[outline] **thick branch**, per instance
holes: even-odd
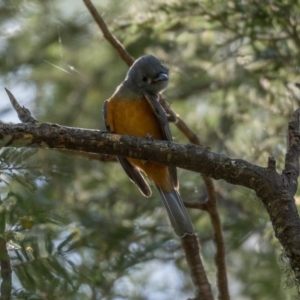
[[[270,182],[274,178],[276,184],[282,186],[282,177],[275,171],[255,165],[241,159],[232,159],[224,155],[214,153],[204,148],[193,145],[182,145],[171,142],[145,139],[126,135],[122,136],[96,130],[92,130],[62,126],[56,124],[46,123],[39,124],[30,124],[0,125],[0,146],[5,147],[9,146],[18,147],[34,147],[73,150],[94,153],[116,155],[156,161],[168,164],[173,164],[179,167],[204,174],[215,179],[223,179],[230,183],[241,185],[255,190],[258,194],[269,195],[271,187]],[[262,179],[266,179],[266,183],[262,182]]]
[[[278,176],[278,180],[281,180],[281,176],[274,171],[254,165],[246,161],[239,159],[231,159],[224,155],[214,153],[204,148],[193,145],[182,145],[171,142],[145,139],[126,135],[122,136],[96,130],[92,130],[62,126],[56,124],[47,123],[31,124],[0,125],[0,146],[52,148],[81,151],[93,153],[117,155],[161,162],[168,164],[174,164],[182,168],[202,173],[210,177],[217,179],[223,179],[233,184],[239,184],[256,190],[259,187],[264,190],[267,188],[260,183],[262,177],[270,178],[270,175]]]
[[[95,153],[116,155],[156,161],[168,164],[173,164],[179,167],[204,174],[215,179],[223,179],[230,183],[244,186],[253,189],[263,202],[270,216],[276,236],[284,248],[291,261],[292,266],[297,278],[300,279],[300,232],[300,221],[290,187],[284,179],[284,175],[278,174],[275,170],[258,166],[241,159],[232,159],[224,155],[214,153],[204,148],[193,145],[182,145],[164,141],[155,141],[129,136],[121,136],[99,131],[65,127],[54,124],[45,123],[41,124],[30,124],[0,125],[0,146],[29,147],[37,147],[63,149],[82,151]]]

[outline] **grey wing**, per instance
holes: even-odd
[[[139,170],[129,162],[126,158],[117,156],[118,160],[123,168],[125,172],[130,179],[130,180],[136,184],[143,195],[147,197],[151,196],[151,190],[148,184]],[[107,101],[105,101],[103,107],[103,113],[105,126],[108,131],[110,131],[110,128],[108,123],[107,122]]]
[[[150,197],[151,195],[151,190],[148,184],[145,180],[143,176],[139,170],[129,162],[126,158],[122,157],[117,157],[119,161],[125,172],[132,182],[136,184],[142,194],[146,197]]]
[[[173,141],[170,129],[168,120],[165,112],[159,102],[159,96],[157,95],[153,95],[148,93],[144,93],[144,95],[146,99],[150,105],[160,124],[165,140],[169,141]],[[176,166],[169,165],[169,171],[172,181],[174,188],[177,189],[179,188],[179,183],[178,183]]]
[[[104,124],[108,132],[109,130],[110,132],[110,128],[107,122],[107,106],[108,100],[104,101],[102,112],[103,112]]]
[[[161,126],[165,140],[169,141],[173,141],[169,125],[168,120],[166,114],[164,110],[158,101],[158,95],[153,95],[148,93],[144,93],[144,95],[146,99],[150,105],[158,120]]]

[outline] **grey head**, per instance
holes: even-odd
[[[157,94],[163,91],[167,87],[168,83],[169,75],[169,71],[155,56],[151,55],[145,55],[136,60],[129,70],[123,84],[130,88],[130,89],[136,93],[141,94],[145,92],[152,94]]]

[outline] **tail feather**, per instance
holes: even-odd
[[[164,205],[166,209],[172,226],[176,234],[177,235],[181,237],[185,235],[186,234],[193,234],[194,230],[192,223],[188,215],[181,198],[179,194],[176,190],[171,191],[170,193],[166,193],[162,191],[159,187],[157,187]]]

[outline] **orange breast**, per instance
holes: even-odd
[[[143,137],[150,135],[155,139],[159,140],[164,139],[160,125],[152,109],[146,99],[136,100],[130,100],[122,101],[115,97],[109,100],[107,106],[107,122],[113,132],[121,135],[125,134]],[[157,185],[167,192],[173,189],[170,180],[167,166],[154,162],[137,160],[128,158],[129,161],[140,169]]]
[[[117,98],[112,98],[114,99],[110,99],[109,104],[112,116],[113,127],[116,134],[125,134],[138,136],[145,137],[149,134],[155,139],[163,139],[162,131],[156,117],[146,99],[140,100],[133,100],[121,101]]]

